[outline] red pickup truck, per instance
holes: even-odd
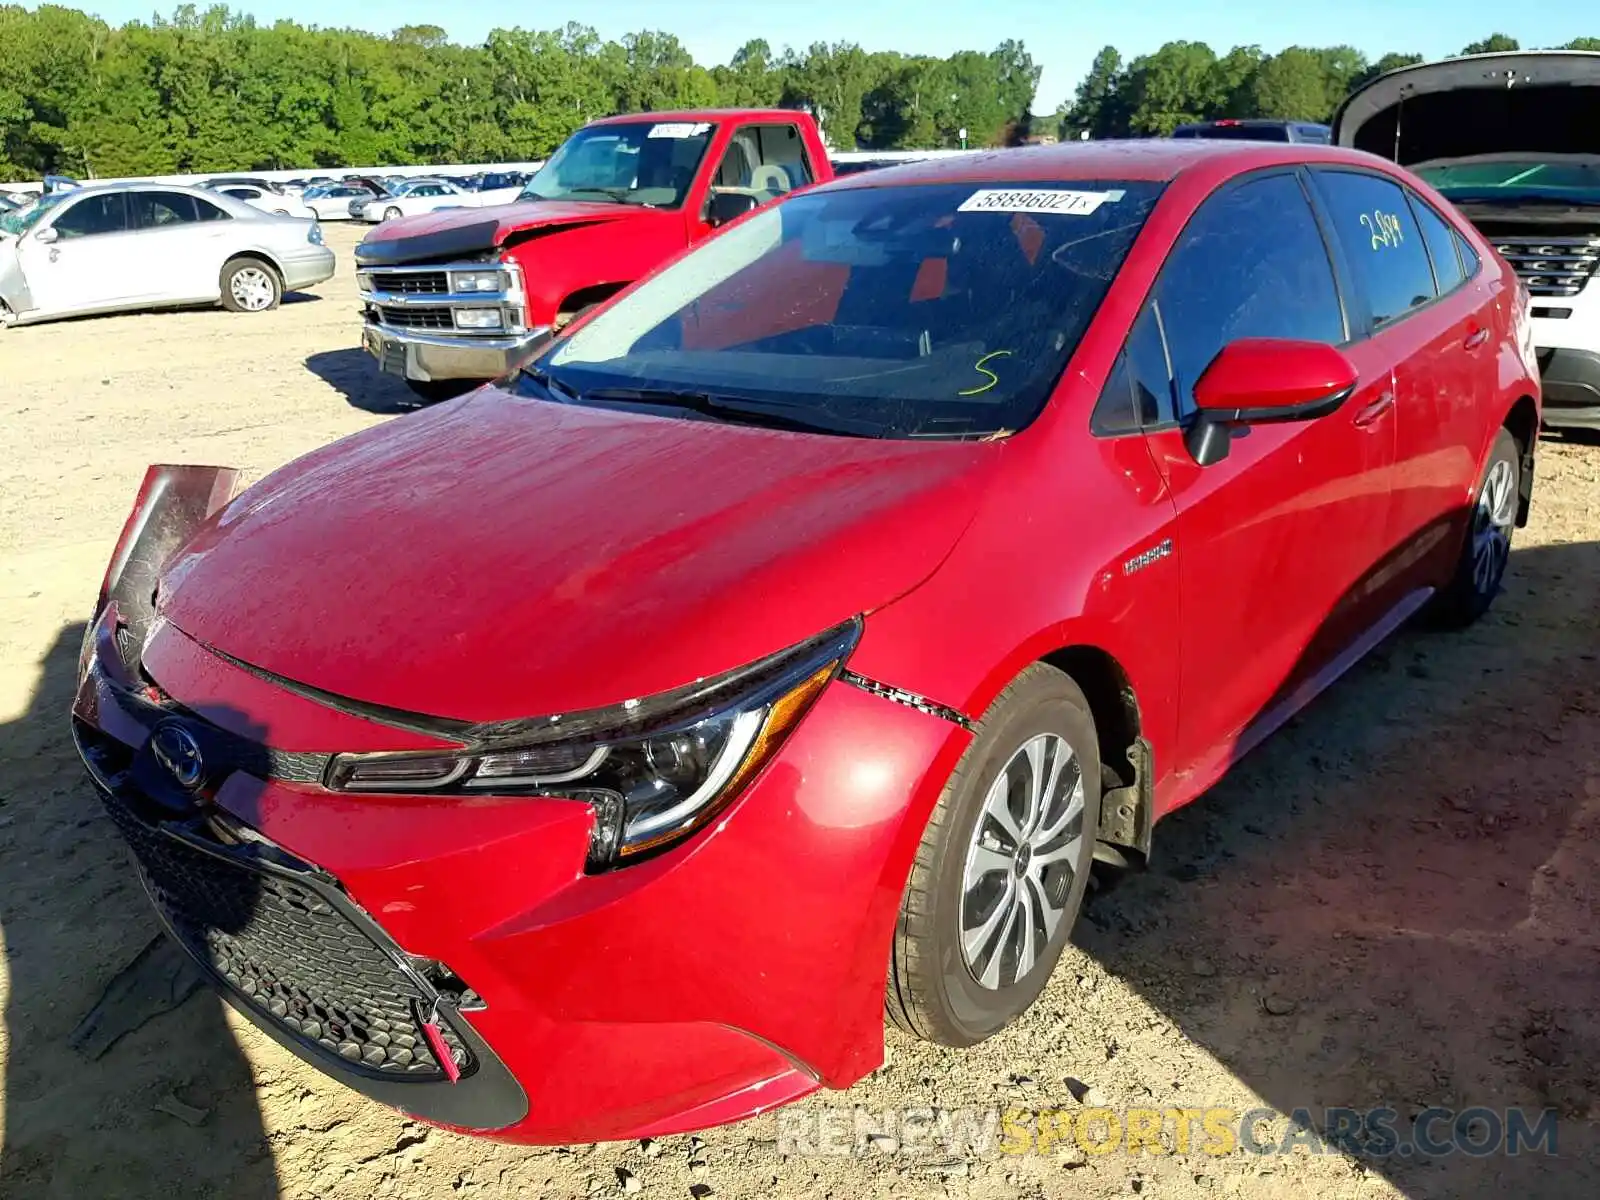
[[[380,224],[355,251],[365,325],[362,343],[384,371],[400,376],[424,399],[444,399],[509,371],[546,335],[608,298],[729,220],[795,190],[833,178],[826,148],[810,115],[788,110],[732,109],[633,114],[598,120],[580,129],[552,155],[514,204],[486,209],[448,209]]]

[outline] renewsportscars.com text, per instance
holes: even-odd
[[[1079,1152],[1092,1156],[1128,1154],[1225,1156],[1229,1155],[1342,1154],[1369,1158],[1557,1154],[1557,1119],[1555,1110],[1497,1109],[1488,1107],[1407,1109],[1298,1108],[1286,1115],[1269,1108],[1087,1107],[1075,1105],[1069,1108],[946,1109],[920,1108],[874,1111],[861,1108],[829,1107],[779,1111],[777,1149],[783,1155],[840,1157],[874,1154],[940,1154],[972,1157]]]

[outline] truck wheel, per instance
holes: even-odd
[[[1101,792],[1101,771],[1095,727],[1082,691],[1066,674],[1045,664],[1033,664],[998,697],[978,725],[973,740],[947,782],[925,830],[903,898],[892,946],[886,1001],[888,1017],[908,1033],[944,1045],[967,1046],[994,1035],[1031,1006],[1043,990],[1068,939],[1085,895],[1096,838]]]
[[[483,381],[475,380],[435,380],[427,381],[407,379],[406,384],[413,393],[428,403],[442,402],[470,392],[480,386]]]
[[[269,264],[257,258],[238,258],[224,265],[221,280],[221,301],[224,307],[233,312],[265,312],[277,307],[281,300],[283,285],[275,269]]]

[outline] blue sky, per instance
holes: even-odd
[[[1044,70],[1036,108],[1048,112],[1070,94],[1099,47],[1111,43],[1131,57],[1174,39],[1204,40],[1220,51],[1237,44],[1258,43],[1271,52],[1288,45],[1352,45],[1372,56],[1394,49],[1439,58],[1495,31],[1506,32],[1528,46],[1558,45],[1579,36],[1600,36],[1600,7],[1591,0],[1535,0],[1513,5],[1487,0],[1234,0],[1200,5],[1190,0],[1017,0],[785,0],[781,3],[729,0],[594,0],[570,4],[501,0],[237,0],[230,7],[252,13],[263,23],[286,17],[308,24],[357,27],[382,32],[407,23],[441,24],[457,42],[478,42],[494,26],[554,27],[574,18],[613,38],[638,29],[660,29],[677,34],[702,63],[724,62],[746,39],[764,36],[776,49],[818,41],[854,41],[869,49],[944,55],[961,48],[988,49],[1008,36],[1021,38]],[[76,5],[115,23],[148,17],[154,8],[169,12],[175,0],[86,0]]]

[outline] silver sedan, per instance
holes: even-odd
[[[336,263],[316,221],[271,215],[217,192],[165,184],[110,184],[47,194],[25,208],[0,215],[0,324],[22,324],[88,313],[219,303],[232,311],[259,312],[275,308],[285,292],[306,289],[332,277]]]

